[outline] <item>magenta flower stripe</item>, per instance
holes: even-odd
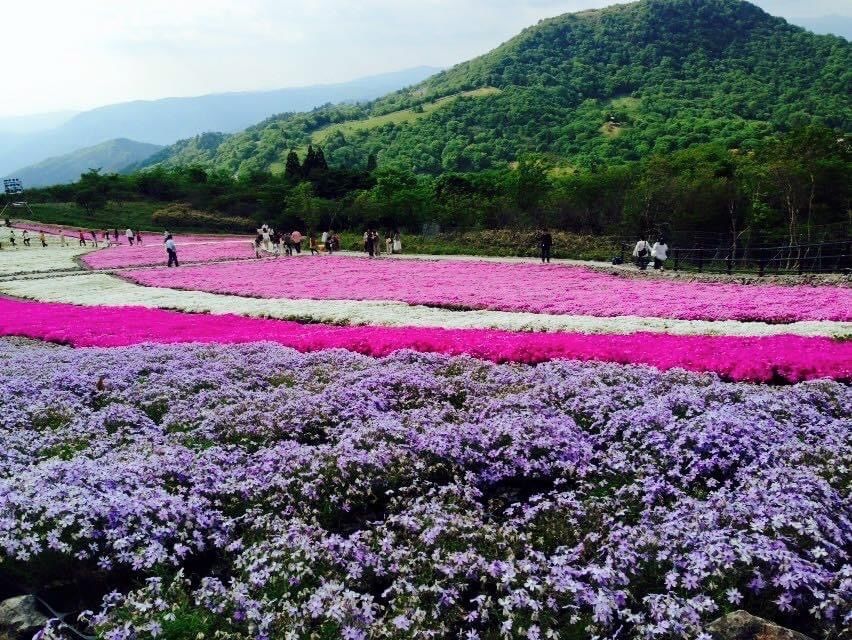
[[[576,267],[470,261],[437,261],[322,257],[197,266],[176,270],[129,271],[126,275],[140,284],[268,298],[346,299],[353,300],[392,300],[418,305],[431,305],[458,308],[614,317],[619,316],[647,316],[693,320],[731,320],[782,323],[809,320],[852,321],[852,287],[832,287],[722,284],[632,279]]]
[[[528,334],[491,330],[453,330],[416,328],[342,327],[230,316],[199,315],[131,307],[82,307],[64,304],[29,302],[0,299],[0,336],[21,336],[84,347],[95,346],[113,347],[147,343],[244,343],[262,341],[275,342],[305,352],[339,348],[372,356],[383,356],[404,349],[453,355],[468,355],[497,362],[537,363],[558,359],[590,360],[651,365],[662,370],[681,368],[693,371],[713,371],[731,380],[792,382],[826,377],[844,380],[852,379],[852,342],[781,335],[757,338],[731,337],[675,336],[662,334],[592,335],[568,333]]]

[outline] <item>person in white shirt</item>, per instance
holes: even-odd
[[[176,246],[174,241],[171,235],[167,235],[165,242],[165,247],[167,251],[168,257],[168,262],[167,267],[173,267],[171,266],[179,267],[176,250]]]
[[[645,236],[641,236],[634,249],[633,255],[640,270],[646,270],[651,253],[651,245],[646,241]]]
[[[134,233],[131,228],[127,228],[125,234],[126,237],[130,246],[133,246],[134,242]]]
[[[654,270],[664,270],[665,263],[667,259],[669,248],[664,239],[660,238],[653,246],[651,251],[651,255],[654,261]]]

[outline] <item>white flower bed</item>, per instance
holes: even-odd
[[[26,273],[68,270],[76,270],[82,268],[75,262],[74,258],[91,251],[91,247],[86,248],[78,246],[76,239],[65,248],[48,241],[48,247],[42,247],[37,237],[31,237],[31,247],[24,246],[19,233],[16,233],[17,247],[11,247],[6,239],[2,239],[2,250],[0,250],[0,276]]]
[[[751,322],[725,321],[696,321],[633,317],[601,318],[597,317],[490,311],[455,311],[384,301],[262,299],[151,287],[143,287],[103,273],[44,278],[22,278],[0,282],[0,293],[42,301],[70,303],[88,306],[135,306],[217,314],[228,314],[334,324],[457,328],[487,328],[517,331],[604,333],[627,334],[639,332],[665,333],[675,335],[709,335],[754,336],[785,335],[838,337],[852,335],[852,322],[810,321],[779,325]]]

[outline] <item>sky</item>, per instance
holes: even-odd
[[[615,0],[142,0],[30,0],[15,2],[14,11],[0,16],[0,59],[6,79],[0,90],[0,117],[65,110],[81,110],[126,100],[198,95],[224,91],[259,90],[335,82],[422,65],[446,67],[488,51],[540,19],[567,12],[610,5]],[[756,0],[766,11],[792,20],[837,15],[852,21],[852,2],[845,0]]]

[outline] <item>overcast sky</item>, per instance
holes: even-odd
[[[357,77],[422,65],[449,66],[487,51],[539,19],[571,11],[614,4],[611,0],[76,0],[22,0],[0,17],[0,50],[5,78],[0,91],[0,116],[88,108],[126,100],[195,95],[222,91],[266,89],[341,81]],[[767,11],[792,19],[836,15],[852,17],[851,0],[757,0]]]

